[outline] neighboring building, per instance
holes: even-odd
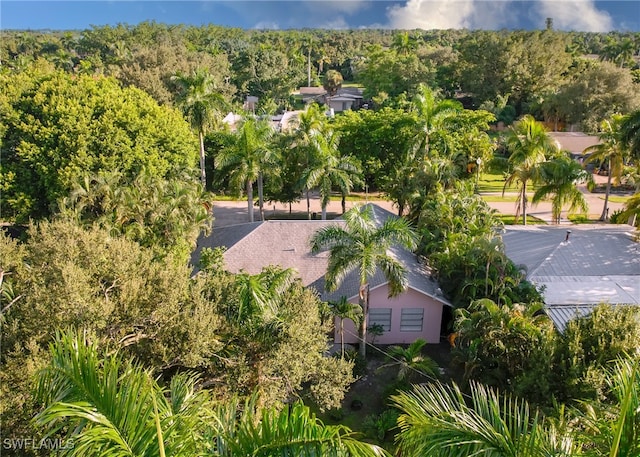
[[[354,272],[347,276],[338,290],[330,293],[326,291],[324,278],[328,262],[328,251],[313,255],[310,251],[310,240],[316,231],[328,225],[345,223],[340,219],[331,221],[270,221],[249,223],[212,229],[212,234],[199,240],[198,247],[192,259],[192,264],[197,265],[201,248],[226,246],[224,256],[226,267],[231,272],[244,271],[255,275],[268,265],[276,265],[297,270],[303,285],[315,289],[323,301],[338,300],[343,296],[353,303],[358,303],[359,287],[358,274]],[[408,274],[408,290],[394,298],[388,298],[388,284],[380,270],[370,281],[370,302],[369,325],[380,324],[385,330],[384,334],[376,339],[376,343],[385,344],[410,343],[421,337],[431,344],[440,342],[443,307],[452,306],[443,296],[437,284],[412,252],[402,249],[392,249],[392,254],[406,267]],[[345,343],[356,343],[357,331],[351,321],[345,321]],[[377,221],[381,223],[393,214],[372,204]]]
[[[237,125],[241,122],[243,118],[241,115],[233,113],[234,112],[230,112],[223,118],[222,122],[228,126],[229,126],[230,130],[235,131],[237,127]]]
[[[327,105],[329,109],[333,109],[333,112],[340,112],[355,109],[360,109],[363,105],[363,93],[362,89],[355,87],[341,87],[334,96],[329,96],[323,87],[301,87],[298,92],[292,95],[299,98],[306,104],[314,102]]]
[[[640,244],[634,238],[633,227],[626,225],[607,225],[603,226],[574,226],[568,227],[548,226],[512,226],[502,235],[507,255],[514,263],[526,269],[527,279],[537,286],[542,286],[546,312],[561,332],[567,322],[575,317],[588,314],[597,304],[606,303],[614,305],[640,305]]]
[[[553,138],[560,149],[570,152],[572,157],[582,163],[586,156],[582,154],[584,150],[589,147],[601,143],[600,139],[596,136],[588,135],[581,132],[549,132],[549,135]]]
[[[274,130],[280,132],[284,132],[288,131],[296,125],[296,120],[302,111],[286,111],[280,115],[267,116]],[[228,126],[231,131],[235,131],[240,123],[243,119],[243,115],[237,114],[231,112],[221,121]],[[252,113],[250,116],[254,116]]]

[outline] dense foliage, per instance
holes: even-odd
[[[121,88],[117,82],[110,78],[75,75],[35,67],[25,72],[0,74],[0,104],[2,108],[1,128],[2,160],[0,167],[0,184],[3,195],[3,219],[20,222],[51,215],[59,198],[65,197],[84,174],[120,169],[125,177],[131,179],[144,168],[152,176],[166,179],[192,169],[196,164],[197,146],[187,124],[178,112],[158,105],[150,96],[136,88]]]
[[[502,224],[477,193],[480,175],[501,147],[507,184],[517,184],[519,212],[526,216],[529,186],[536,185],[533,201],[551,199],[556,222],[565,207],[584,207],[575,185],[586,177],[579,165],[553,146],[545,128],[599,130],[602,142],[588,159],[607,169],[609,180],[603,213],[604,222],[611,181],[637,182],[639,82],[637,33],[567,33],[552,31],[412,31],[362,30],[246,31],[213,26],[191,27],[143,23],[70,32],[3,32],[0,44],[0,186],[2,222],[29,224],[22,242],[0,237],[0,286],[2,335],[0,409],[3,428],[12,436],[29,436],[37,427],[78,437],[78,451],[118,452],[112,439],[155,454],[192,455],[205,448],[220,455],[269,455],[272,449],[288,453],[293,430],[303,433],[296,451],[366,454],[370,448],[349,441],[348,430],[320,425],[296,399],[312,401],[322,410],[338,406],[353,379],[353,362],[326,356],[329,326],[316,293],[303,288],[293,272],[273,265],[256,274],[226,272],[220,251],[204,251],[197,275],[186,262],[197,236],[211,226],[211,196],[206,189],[231,194],[246,193],[249,219],[253,220],[255,186],[262,220],[265,201],[293,202],[318,191],[324,219],[330,199],[337,194],[344,198],[354,189],[384,193],[406,217],[377,229],[367,213],[346,212],[348,231],[320,231],[313,247],[338,249],[329,264],[328,286],[336,286],[347,271],[359,268],[361,285],[382,265],[396,294],[405,284],[403,268],[386,250],[395,241],[417,250],[456,309],[451,343],[474,408],[470,409],[460,390],[435,384],[393,398],[400,414],[398,443],[403,453],[450,455],[500,449],[505,455],[576,454],[638,455],[637,358],[640,336],[637,308],[602,306],[558,332],[541,312],[541,294],[506,256],[499,234]],[[362,86],[366,108],[327,117],[323,106],[312,104],[292,122],[274,130],[264,115],[301,106],[292,94],[298,86],[323,84],[330,93],[349,83]],[[387,353],[406,389],[412,368],[435,375],[438,368],[422,354],[422,340],[405,348],[395,347]],[[363,293],[360,305],[333,304],[334,316],[359,320],[361,336],[366,335],[367,303]],[[591,405],[569,425],[554,408],[556,402]],[[524,398],[558,420],[554,423],[513,397],[502,402],[493,388]],[[229,129],[221,121],[225,112],[244,112],[244,119]],[[624,217],[638,213],[638,196],[629,199]],[[490,132],[519,119],[505,134]],[[483,426],[469,431],[470,420]],[[611,362],[628,354],[610,371]],[[257,106],[245,97],[258,96]],[[39,379],[37,395],[30,388]]]
[[[167,387],[161,385],[142,367],[119,353],[104,353],[97,344],[73,332],[59,333],[51,347],[48,362],[39,373],[36,394],[44,409],[34,419],[48,437],[61,436],[69,456],[91,455],[118,456],[170,455],[175,456],[207,455],[225,457],[253,455],[311,455],[378,456],[387,454],[377,446],[357,441],[346,426],[326,426],[299,401],[287,409],[257,406],[260,396],[254,396],[242,403],[236,396],[216,401],[208,391],[195,388],[199,378],[193,374],[177,374]]]
[[[291,91],[310,82],[318,87],[328,71],[337,72],[347,82],[360,82],[364,87],[366,97],[381,104],[402,94],[412,97],[420,83],[436,88],[449,97],[462,93],[475,108],[485,103],[500,104],[502,99],[518,116],[528,113],[551,120],[573,123],[582,122],[591,129],[615,108],[624,110],[638,106],[637,90],[631,90],[637,82],[637,33],[625,32],[596,33],[545,31],[493,31],[439,30],[404,32],[381,30],[328,30],[247,31],[216,26],[174,26],[146,22],[139,24],[95,27],[80,31],[58,32],[3,32],[0,59],[12,70],[21,69],[37,58],[45,58],[65,72],[113,75],[126,85],[138,86],[163,104],[174,104],[177,94],[170,78],[176,74],[189,74],[201,67],[210,73],[218,91],[228,101],[243,102],[248,94],[259,97],[259,105],[267,112],[273,107],[281,109],[292,106]]]
[[[16,437],[30,432],[28,421],[38,407],[29,393],[32,376],[44,362],[44,352],[58,329],[74,328],[87,333],[100,347],[121,350],[155,373],[169,377],[183,370],[197,370],[206,384],[219,396],[247,395],[256,390],[260,392],[263,406],[271,406],[304,395],[316,400],[321,409],[337,406],[352,379],[352,365],[344,360],[323,357],[327,347],[326,327],[320,320],[318,297],[292,280],[279,282],[275,279],[284,273],[277,269],[270,269],[255,277],[227,274],[219,263],[208,262],[215,266],[192,278],[190,268],[168,256],[157,258],[152,250],[96,226],[85,229],[70,221],[59,220],[30,226],[26,242],[20,244],[3,235],[0,241],[0,269],[3,277],[2,292],[15,298],[13,304],[2,311],[3,350],[1,356],[2,422]],[[268,299],[269,307],[265,308],[245,291],[257,284],[282,284],[257,296]]]

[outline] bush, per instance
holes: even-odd
[[[624,211],[622,209],[618,209],[612,213],[610,217],[609,222],[613,224],[626,224],[629,218],[624,215]]]
[[[368,438],[377,440],[380,442],[384,442],[388,432],[397,426],[398,412],[394,409],[388,409],[377,415],[368,415],[363,422],[363,427],[365,434]]]
[[[367,371],[367,362],[365,358],[361,356],[358,350],[352,349],[346,349],[345,352],[345,360],[349,361],[354,363],[353,374],[356,377],[364,376]]]
[[[344,412],[342,408],[332,408],[327,412],[327,416],[332,420],[336,422],[340,422],[344,417]]]

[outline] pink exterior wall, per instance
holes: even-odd
[[[409,344],[419,338],[426,340],[430,344],[440,343],[440,333],[443,304],[436,300],[413,289],[409,289],[399,296],[392,298],[388,298],[388,289],[385,285],[370,291],[370,309],[377,308],[391,308],[391,330],[374,339],[376,344]],[[400,330],[402,308],[424,308],[423,327],[422,332],[409,332]],[[359,333],[351,320],[344,320],[344,342],[351,344],[357,344],[357,338],[351,335]],[[335,326],[335,342],[340,343],[340,335],[339,330],[340,320],[336,317]],[[357,304],[359,298],[355,297],[349,301]],[[367,339],[371,342],[371,336]]]

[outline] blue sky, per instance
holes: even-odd
[[[83,29],[98,25],[123,23],[134,24],[147,20],[163,23],[196,25],[211,24],[244,28],[265,28],[276,29],[309,28],[345,29],[349,28],[436,29],[460,28],[475,29],[528,29],[543,28],[546,16],[553,18],[555,28],[561,30],[596,31],[640,31],[640,2],[635,0],[404,0],[309,0],[287,1],[256,0],[250,1],[160,1],[96,0],[74,1],[42,0],[0,0],[0,29],[52,29],[56,30]]]

